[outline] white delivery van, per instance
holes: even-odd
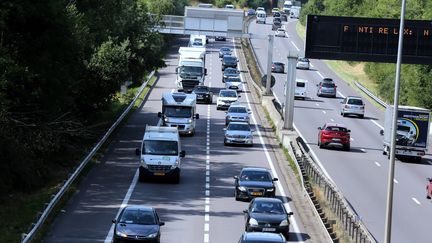
[[[295,98],[302,99],[306,99],[307,95],[307,85],[308,81],[303,79],[296,79],[295,96]]]
[[[266,17],[267,17],[265,12],[260,10],[256,12],[256,23],[260,23],[265,24],[266,22]]]
[[[162,178],[167,177],[172,179],[174,183],[179,183],[180,179],[181,165],[181,160],[185,155],[185,151],[182,152],[178,130],[174,127],[168,127],[146,126],[146,127],[142,142],[141,147],[136,149],[136,155],[140,156],[139,179],[140,182],[146,181],[152,178],[154,179],[160,177]]]

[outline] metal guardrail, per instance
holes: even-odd
[[[45,204],[44,211],[39,213],[37,217],[37,222],[32,225],[30,231],[26,234],[22,234],[21,242],[25,243],[30,242],[40,229],[52,211],[54,207],[56,207],[61,198],[70,187],[75,180],[84,168],[112,133],[123,120],[126,115],[127,115],[134,105],[136,101],[142,93],[147,85],[149,81],[154,75],[156,71],[152,71],[147,78],[147,79],[141,86],[138,92],[132,101],[115,122],[108,130],[100,140],[94,147],[86,157],[81,161],[79,165],[76,169],[65,182],[58,192],[54,195],[49,203]]]
[[[318,165],[314,162],[312,157],[309,154],[309,149],[301,137],[297,137],[297,143],[300,149],[301,155],[296,157],[297,162],[301,168],[301,171],[305,182],[304,186],[309,192],[311,198],[316,200],[312,190],[311,183],[321,188],[321,189],[330,208],[337,218],[338,223],[345,231],[351,239],[352,242],[359,243],[375,243],[377,242],[367,229],[361,220],[361,218],[355,212],[339,190],[321,171]],[[322,218],[328,220],[321,208]],[[295,149],[291,143],[291,145],[293,150]],[[326,224],[330,225],[330,223],[323,222]]]
[[[374,100],[379,104],[385,108],[388,106],[384,101],[379,98],[371,92],[365,87],[356,81],[355,80],[355,85],[362,91]]]

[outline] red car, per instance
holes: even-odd
[[[341,147],[345,150],[349,151],[350,149],[350,131],[346,126],[342,124],[332,123],[327,123],[322,127],[318,127],[319,132],[318,135],[318,145],[321,149],[322,148],[326,146],[336,146]]]

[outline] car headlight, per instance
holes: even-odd
[[[246,188],[242,186],[240,186],[237,188],[241,191],[246,192]]]
[[[230,119],[231,119],[231,116],[229,115],[225,118]]]
[[[225,76],[224,74],[223,78],[227,78],[226,74]]]
[[[192,119],[188,119],[188,123],[192,123]]]
[[[175,168],[179,167],[180,161],[181,160],[177,158],[175,162],[171,167],[171,169],[175,169]]]
[[[166,116],[164,119],[165,122],[168,122],[168,118]]]
[[[281,221],[280,225],[278,226],[288,226],[289,224],[288,220],[284,219],[286,220]]]
[[[148,168],[147,164],[146,164],[144,159],[141,159],[141,166],[144,168]]]
[[[258,226],[258,223],[256,219],[252,218],[250,218],[249,221],[249,225],[254,226]]]
[[[156,238],[158,234],[157,232],[150,234],[146,237],[151,238]]]
[[[273,192],[274,190],[274,188],[269,188],[265,190],[268,192]]]
[[[128,235],[122,232],[118,231],[116,231],[116,235],[120,237],[128,237]]]

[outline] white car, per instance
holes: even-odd
[[[283,28],[278,28],[275,32],[275,36],[280,37],[288,37],[287,33],[286,32]]]
[[[299,57],[297,61],[297,63],[296,68],[298,69],[302,69],[309,70],[310,68],[310,62],[308,58],[303,57]]]
[[[361,97],[355,96],[347,96],[341,103],[341,109],[340,113],[342,116],[355,115],[361,118],[365,117],[364,116],[365,110],[365,105]]]
[[[236,92],[240,92],[242,89],[242,83],[240,78],[238,77],[229,77],[225,79],[225,85],[226,89],[233,89],[238,91]]]
[[[259,7],[255,10],[258,11],[265,11],[265,8],[263,7]]]
[[[238,99],[240,96],[238,95],[236,90],[226,89],[222,90],[220,90],[219,95],[217,99],[217,110],[224,109],[228,109],[232,103],[234,103],[238,101]]]

